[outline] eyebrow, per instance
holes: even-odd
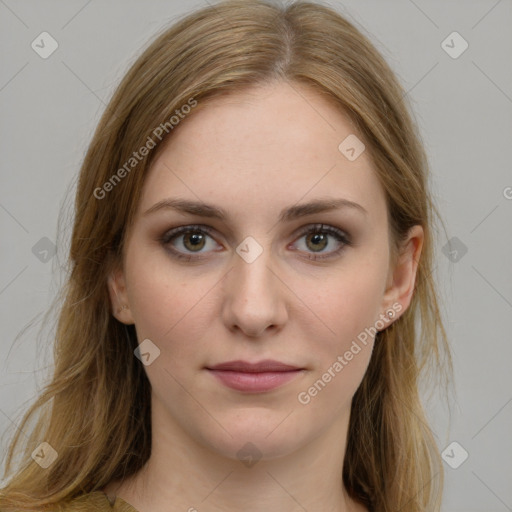
[[[285,222],[294,220],[305,216],[337,209],[351,209],[362,213],[368,215],[367,211],[363,206],[359,204],[344,198],[328,198],[324,199],[319,199],[306,203],[294,205],[281,211],[279,217],[279,222]],[[227,212],[222,208],[198,201],[176,198],[167,198],[156,203],[143,213],[144,216],[163,210],[171,209],[194,215],[225,220],[228,216]]]

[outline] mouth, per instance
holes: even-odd
[[[254,393],[265,392],[275,389],[296,378],[304,373],[305,368],[294,366],[271,360],[267,360],[256,363],[251,363],[244,361],[231,361],[206,368],[219,382],[228,387],[240,391]]]

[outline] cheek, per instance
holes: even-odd
[[[310,403],[338,405],[347,404],[357,389],[366,371],[372,352],[375,333],[375,323],[379,316],[385,278],[384,263],[361,262],[361,266],[347,266],[323,281],[322,292],[304,281],[301,296],[312,312],[302,318],[300,328],[313,341],[310,345],[314,370],[296,399],[303,405]],[[319,408],[318,414],[323,414]]]
[[[313,341],[310,345],[313,370],[296,395],[297,404],[306,412],[320,418],[334,417],[341,411],[347,409],[366,372],[372,353],[375,333],[372,329],[378,316],[379,294],[380,289],[375,280],[368,275],[364,278],[339,280],[325,295],[310,296],[316,324],[308,327],[308,335]],[[300,330],[305,331],[306,319]]]
[[[139,340],[149,338],[162,350],[172,353],[171,361],[178,357],[190,357],[195,358],[208,341],[208,333],[216,327],[211,323],[219,321],[216,312],[222,309],[222,273],[210,271],[200,267],[180,269],[160,248],[133,244],[129,250],[125,268],[127,273],[128,296]],[[309,349],[316,370],[328,367],[336,361],[336,357],[350,350],[351,344],[365,329],[373,327],[378,316],[385,275],[382,251],[374,250],[349,258],[340,265],[329,269],[322,269],[315,278],[298,273],[290,273],[283,278],[290,283],[295,294],[284,293],[281,298],[289,307],[288,329],[300,337],[302,345]],[[356,358],[365,367],[364,359],[370,359],[367,350]],[[355,369],[359,364],[350,364]]]
[[[179,343],[185,331],[185,339],[195,339],[204,335],[204,329],[208,327],[205,309],[208,303],[208,295],[215,283],[214,279],[207,273],[203,273],[200,278],[185,277],[189,273],[180,272],[178,267],[171,268],[171,264],[165,255],[157,252],[147,254],[142,251],[133,251],[126,261],[126,270],[129,284],[128,293],[130,304],[140,340],[147,338],[151,339],[159,346],[168,346],[168,342]]]
[[[309,320],[313,319],[316,327],[314,331],[325,340],[329,340],[326,345],[331,349],[343,349],[346,345],[350,346],[350,341],[367,328],[373,327],[379,316],[385,279],[384,271],[376,267],[356,268],[348,267],[323,279],[321,288],[312,285],[311,281],[302,281],[302,288],[297,293],[312,312],[308,316]]]

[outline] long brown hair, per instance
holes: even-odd
[[[371,157],[377,175],[385,190],[390,222],[391,250],[396,254],[410,227],[421,224],[425,235],[412,302],[404,314],[378,335],[368,370],[353,399],[342,481],[351,495],[374,511],[439,511],[443,470],[438,448],[428,425],[418,391],[420,374],[431,375],[436,365],[451,370],[451,361],[433,274],[434,221],[440,218],[429,191],[429,167],[420,136],[409,111],[406,94],[389,66],[363,33],[333,9],[310,2],[295,2],[283,8],[260,0],[219,2],[190,14],[160,34],[132,65],[106,108],[93,137],[80,170],[70,251],[70,273],[62,293],[54,350],[55,368],[47,386],[24,416],[10,444],[4,475],[12,475],[0,494],[0,508],[3,512],[56,509],[71,499],[137,473],[147,461],[151,453],[150,385],[142,366],[132,352],[137,345],[134,327],[121,324],[111,313],[106,279],[122,255],[125,234],[132,222],[147,172],[162,143],[180,126],[170,119],[184,113],[191,116],[216,96],[274,80],[307,85],[334,102],[352,120]],[[54,463],[44,471],[30,455],[44,441],[59,453]],[[19,450],[21,435],[36,412],[40,414],[23,451]],[[157,146],[134,163],[133,152],[151,142]],[[22,454],[15,470],[13,462],[16,453]]]

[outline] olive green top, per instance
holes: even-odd
[[[117,497],[112,500],[111,501],[103,491],[96,491],[80,496],[72,500],[65,508],[65,512],[138,512],[136,509],[119,497]]]

